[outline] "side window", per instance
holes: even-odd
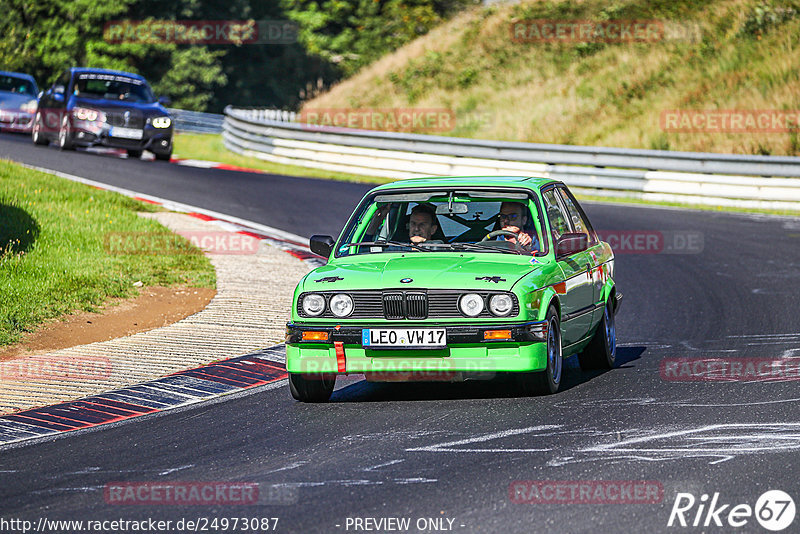
[[[576,233],[585,233],[591,243],[592,237],[593,232],[591,226],[581,214],[575,203],[571,197],[563,188],[559,187],[557,189],[567,211],[567,214]]]
[[[66,71],[54,82],[53,87],[54,93],[59,94],[65,94],[67,90],[67,86],[69,83],[69,71]]]
[[[570,230],[565,216],[557,200],[555,189],[550,189],[542,194],[544,202],[546,214],[550,224],[554,246],[557,241],[564,233],[568,233]]]

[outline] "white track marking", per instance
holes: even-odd
[[[498,449],[466,448],[453,448],[461,445],[465,445],[490,441],[516,435],[525,434],[542,430],[554,430],[562,427],[562,425],[542,425],[517,429],[511,429],[460,440],[440,443],[423,447],[409,448],[405,450],[409,452],[480,452],[484,453],[489,452],[548,452],[553,450],[549,448],[541,449],[542,448],[508,449],[502,448]]]
[[[383,467],[387,467],[388,466],[393,465],[404,462],[406,460],[402,459],[397,459],[391,461],[376,465],[371,467],[363,468],[363,471],[373,471]]]

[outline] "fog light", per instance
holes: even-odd
[[[329,333],[324,331],[304,331],[302,334],[302,341],[329,341]]]
[[[512,340],[512,334],[511,330],[488,330],[484,332],[484,340]]]

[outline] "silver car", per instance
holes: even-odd
[[[11,131],[23,133],[30,133],[33,125],[33,119],[38,103],[38,87],[33,77],[29,75],[20,73],[0,71],[0,130]]]

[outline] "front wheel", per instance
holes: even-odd
[[[74,150],[71,130],[68,117],[65,115],[62,121],[58,136],[58,145],[61,150]]]
[[[155,155],[155,159],[161,161],[170,161],[172,154],[171,150],[170,152],[164,153],[155,152],[154,155]]]
[[[560,388],[562,377],[563,361],[559,318],[555,308],[551,307],[548,311],[547,318],[548,327],[547,338],[547,355],[546,370],[535,372],[519,373],[517,377],[521,392],[526,396],[535,395],[546,395],[556,393]]]
[[[615,315],[612,306],[613,298],[609,298],[604,308],[603,316],[592,339],[589,344],[579,355],[579,359],[580,365],[583,370],[610,369],[614,367],[616,352],[616,342]]]
[[[138,159],[142,156],[143,152],[144,151],[140,150],[129,149],[127,150],[126,150],[128,157],[134,159]]]
[[[323,374],[306,375],[295,373],[289,373],[289,379],[290,391],[293,398],[302,402],[311,402],[315,403],[326,402],[329,400],[335,385],[336,376]]]

